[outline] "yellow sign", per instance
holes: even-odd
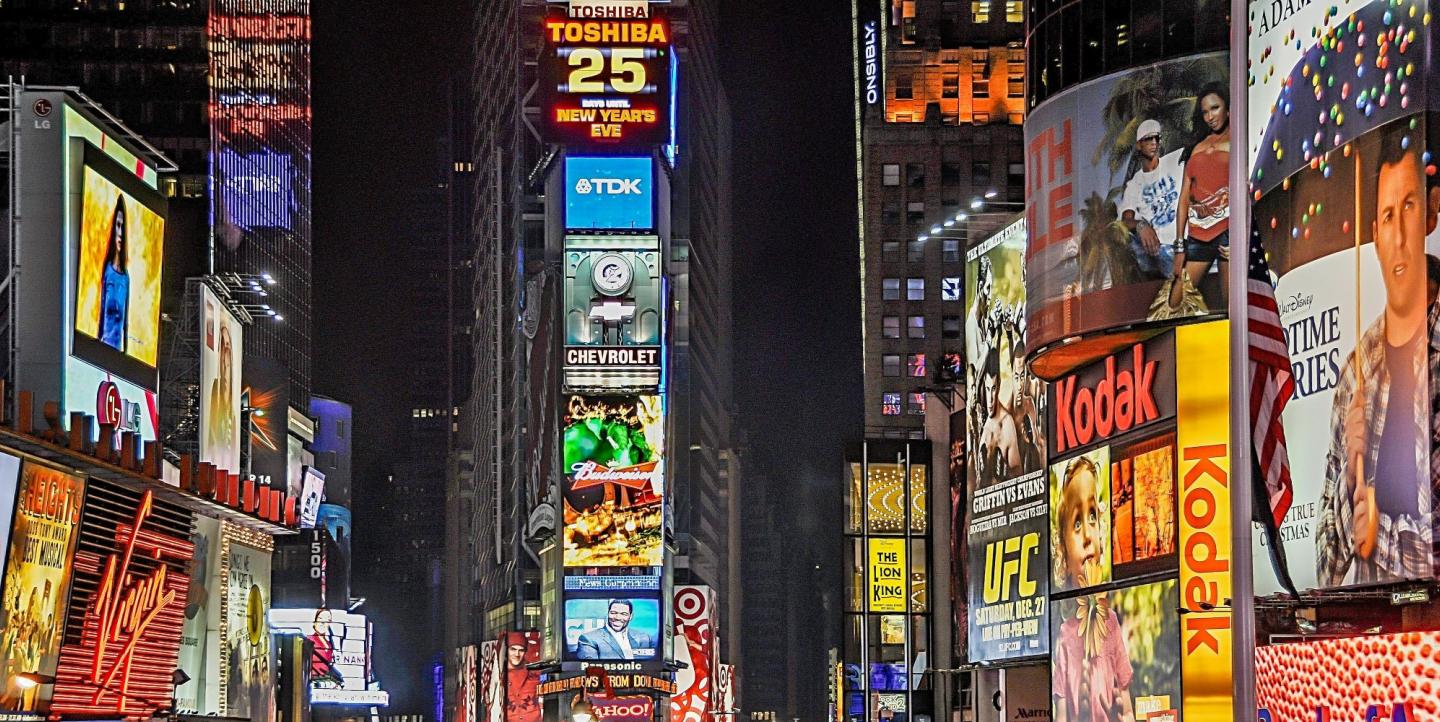
[[[1230,577],[1232,520],[1230,515],[1229,394],[1228,322],[1221,321],[1180,327],[1176,330],[1177,442],[1180,449],[1180,569],[1181,605],[1187,612],[1181,617],[1183,720],[1229,719],[1232,713],[1232,621],[1228,600],[1233,596]]]
[[[905,539],[871,538],[869,542],[868,589],[868,608],[870,612],[906,612],[906,581],[907,577]]]

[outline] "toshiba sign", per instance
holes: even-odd
[[[1172,418],[1175,414],[1175,360],[1173,335],[1167,334],[1123,350],[1049,385],[1051,415],[1050,450],[1052,457],[1116,437],[1157,422]]]

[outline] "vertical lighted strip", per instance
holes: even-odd
[[[223,650],[224,645],[229,638],[229,616],[230,594],[227,586],[230,576],[231,554],[231,546],[237,544],[273,554],[274,548],[273,538],[268,535],[222,520],[220,528],[220,541],[221,545],[219,566],[220,580],[220,607],[219,636],[222,641],[222,652],[219,656],[219,678],[222,682],[230,679],[230,655]],[[219,696],[219,715],[228,715],[228,693],[222,692]]]
[[[1177,419],[1178,470],[1180,495],[1180,589],[1183,710],[1182,720],[1216,720],[1232,718],[1232,685],[1231,550],[1229,422],[1229,364],[1228,321],[1219,321],[1179,327],[1176,331]]]

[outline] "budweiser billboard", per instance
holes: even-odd
[[[569,395],[562,424],[564,451],[564,567],[659,567],[663,565],[664,445],[664,401],[659,395],[617,395],[597,396]]]

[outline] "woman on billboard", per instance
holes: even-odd
[[[123,198],[118,198],[112,218],[110,237],[102,271],[99,316],[99,341],[122,352],[126,350],[126,333],[130,280],[127,268],[125,243],[126,217]]]
[[[1231,143],[1229,135],[1229,90],[1222,84],[1212,83],[1204,87],[1197,96],[1192,128],[1205,130],[1205,135],[1186,152],[1182,159],[1185,164],[1179,204],[1176,243],[1175,282],[1170,285],[1170,304],[1172,308],[1180,305],[1185,286],[1197,287],[1218,260],[1222,279],[1227,277],[1229,247],[1228,228],[1229,193],[1228,184]],[[1228,297],[1227,285],[1222,282],[1222,296]]]
[[[222,318],[218,324],[217,371],[210,390],[210,412],[208,420],[208,443],[215,465],[229,472],[238,471],[238,460],[234,458],[236,446],[237,407],[233,403],[233,378],[234,353],[230,327]]]

